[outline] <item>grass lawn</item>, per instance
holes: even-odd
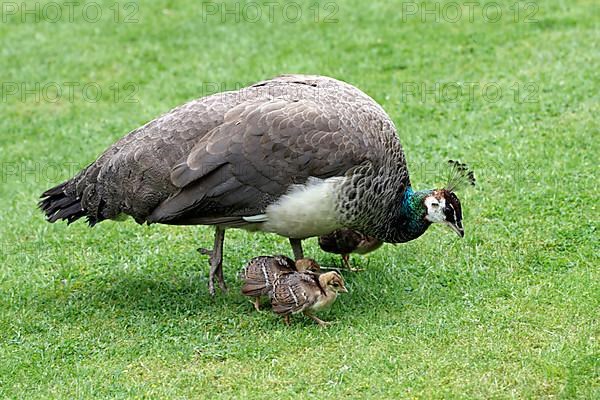
[[[119,398],[382,398],[600,398],[600,300],[598,178],[600,148],[599,7],[595,0],[479,3],[457,15],[453,4],[380,1],[298,2],[284,10],[285,3],[222,3],[157,1],[132,4],[101,0],[84,9],[85,2],[70,8],[27,1],[28,14],[20,2],[2,2],[1,44],[0,193],[0,398],[30,399]],[[285,238],[230,230],[225,245],[225,274],[232,290],[213,299],[207,294],[207,262],[195,248],[210,245],[213,231],[207,227],[140,226],[132,222],[105,222],[90,230],[84,223],[48,225],[35,205],[40,192],[70,177],[127,132],[189,99],[289,72],[329,75],[353,83],[381,103],[396,123],[416,189],[442,184],[437,170],[450,157],[470,163],[479,179],[477,188],[461,193],[466,237],[461,241],[450,230],[436,226],[416,241],[398,246],[386,245],[371,255],[352,259],[365,272],[344,274],[349,290],[324,317],[335,324],[323,330],[301,316],[289,328],[268,311],[259,315],[239,293],[238,269],[253,255],[291,253]],[[322,253],[313,238],[306,242],[306,252],[326,266],[339,263],[339,257]]]

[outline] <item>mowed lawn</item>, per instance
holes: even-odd
[[[45,2],[26,2],[37,14],[25,13],[20,2],[2,4],[0,75],[2,84],[0,131],[0,398],[313,398],[600,398],[600,260],[598,192],[600,90],[598,4],[594,0],[481,3],[463,7],[460,17],[449,3],[413,3],[385,1],[298,2],[282,16],[285,2],[265,3],[162,1],[131,3],[100,1],[95,6],[58,9]],[[358,86],[380,103],[395,121],[416,189],[443,185],[443,165],[448,158],[468,162],[476,172],[478,187],[461,192],[466,236],[462,241],[450,230],[436,225],[414,243],[386,245],[373,254],[352,259],[364,272],[344,274],[349,290],[323,318],[335,322],[324,330],[300,315],[289,328],[268,311],[258,314],[239,292],[238,269],[256,255],[292,254],[285,238],[228,230],[225,246],[225,274],[231,290],[212,299],[207,292],[207,261],[195,249],[212,243],[211,227],[138,226],[135,222],[105,222],[90,230],[84,222],[47,224],[35,204],[42,191],[75,174],[124,134],[183,102],[217,91],[232,89],[283,73],[307,73],[333,76]],[[306,241],[306,253],[328,267],[339,265],[339,257],[322,253],[313,239]]]

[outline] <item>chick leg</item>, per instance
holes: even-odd
[[[289,238],[289,241],[293,251],[295,260],[298,260],[304,258],[302,246],[301,241],[301,239],[297,239]]]
[[[290,324],[290,315],[288,314],[284,316],[284,323],[289,326]]]
[[[225,232],[224,228],[216,227],[215,233],[214,246],[212,250],[202,248],[198,249],[201,253],[209,256],[210,271],[209,272],[209,292],[213,297],[215,293],[214,283],[215,277],[217,279],[219,286],[223,292],[227,291],[226,285],[224,281],[222,266],[223,245]]]
[[[321,326],[327,326],[331,324],[330,322],[327,322],[320,319],[314,315],[309,313],[305,313],[307,312],[303,313],[308,317],[312,319],[316,322]]]
[[[363,270],[361,269],[352,267],[349,261],[350,255],[350,254],[345,253],[347,254],[342,254],[342,258],[343,264],[345,268],[352,272],[358,272]]]
[[[260,312],[260,298],[256,296],[252,302],[256,311]]]

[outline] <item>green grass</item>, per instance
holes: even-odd
[[[22,22],[12,16],[0,24],[2,83],[69,82],[96,82],[104,91],[98,102],[85,101],[77,89],[73,100],[48,101],[3,94],[0,124],[1,189],[0,240],[0,398],[290,398],[300,395],[311,398],[600,398],[600,303],[598,177],[600,94],[598,6],[595,1],[539,1],[534,23],[515,22],[503,2],[504,17],[496,23],[485,23],[477,6],[474,21],[421,22],[419,17],[403,17],[400,2],[339,1],[336,23],[325,23],[325,2],[320,3],[320,22],[315,23],[309,2],[301,2],[305,16],[295,23],[263,16],[257,23],[221,21],[219,15],[202,17],[200,1],[140,3],[137,23],[113,23],[111,2],[101,1],[105,17],[98,23],[85,22],[76,12],[74,22]],[[260,254],[291,253],[284,238],[229,230],[224,270],[232,291],[212,299],[207,294],[206,260],[194,250],[210,244],[212,231],[204,227],[137,226],[133,221],[103,223],[91,230],[84,223],[48,225],[35,205],[40,192],[77,172],[122,135],[173,107],[201,95],[216,83],[226,89],[288,72],[327,74],[355,84],[379,101],[396,122],[417,189],[440,184],[435,169],[450,157],[468,162],[477,172],[478,188],[462,193],[466,239],[460,240],[448,230],[435,226],[417,241],[397,246],[387,245],[372,255],[352,258],[365,272],[345,275],[350,293],[341,297],[325,318],[336,322],[325,330],[298,316],[290,328],[268,312],[258,315],[238,292],[237,270],[247,259]],[[451,82],[496,83],[504,95],[496,102],[487,101],[480,89],[457,99],[407,96],[407,84],[432,86]],[[114,101],[109,86],[135,83],[137,102]],[[319,251],[314,239],[307,242],[307,253],[328,266],[340,261]],[[515,102],[514,84],[523,85]]]

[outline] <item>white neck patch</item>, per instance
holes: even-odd
[[[446,205],[446,201],[444,198],[438,199],[434,195],[430,195],[425,198],[424,203],[427,209],[427,213],[425,219],[433,223],[440,223],[446,221],[446,217],[444,211]]]

